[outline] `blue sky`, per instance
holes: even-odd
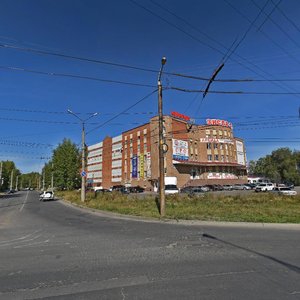
[[[239,93],[235,94],[208,94],[203,101],[201,93],[190,93],[167,89],[163,95],[165,114],[176,111],[189,115],[201,125],[207,117],[229,120],[233,123],[235,135],[245,140],[248,160],[261,157],[280,147],[286,146],[299,150],[298,134],[299,126],[300,74],[300,25],[299,16],[300,2],[295,0],[251,0],[171,1],[145,0],[141,1],[119,0],[104,1],[80,0],[42,1],[2,0],[0,14],[0,102],[0,160],[14,160],[21,172],[40,171],[45,162],[43,158],[51,156],[51,144],[55,147],[66,137],[79,144],[81,137],[81,128],[75,117],[66,113],[68,107],[85,119],[89,113],[100,112],[87,123],[87,145],[98,142],[108,135],[115,136],[128,129],[147,122],[150,117],[157,113],[157,94],[155,93],[109,123],[108,121],[156,89],[157,73],[50,55],[44,55],[22,50],[26,48],[155,70],[159,70],[161,57],[166,55],[167,61],[164,70],[169,73],[177,73],[209,78],[223,60],[224,66],[216,79],[254,79],[247,82],[213,82],[209,91],[251,92],[256,94]],[[164,74],[162,86],[198,90],[205,88],[207,82]],[[142,84],[147,86],[137,86],[79,78],[75,76]],[[2,45],[17,46],[14,49]],[[73,76],[57,76],[59,73]],[[37,74],[30,71],[49,74]]]

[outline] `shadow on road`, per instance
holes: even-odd
[[[277,263],[299,274],[300,274],[300,267],[293,265],[283,261],[271,256],[266,255],[262,253],[237,245],[230,242],[225,241],[214,236],[204,233],[202,236],[205,238],[212,239],[222,243],[245,251],[260,256]]]

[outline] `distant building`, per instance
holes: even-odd
[[[169,116],[164,116],[164,134],[166,147],[165,162],[165,176],[177,176],[179,187],[190,185],[247,183],[246,163],[246,150],[242,139],[234,137],[231,123],[223,120],[207,119],[205,125],[197,125],[192,123],[189,117],[174,112]],[[101,142],[88,147],[87,176],[87,181],[90,186],[108,188],[114,185],[134,186],[139,185],[149,190],[153,190],[157,186],[159,177],[158,158],[158,117],[154,116],[148,123],[124,132],[115,138],[107,137]]]

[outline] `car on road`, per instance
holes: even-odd
[[[258,185],[257,185],[255,189],[255,192],[261,192],[272,191],[274,188],[274,184],[272,183],[262,183]]]
[[[50,191],[46,191],[42,192],[39,196],[39,200],[41,201],[54,200],[54,192]]]
[[[280,195],[284,195],[293,196],[297,195],[297,192],[296,191],[291,189],[287,187],[275,187],[272,191],[272,192]]]

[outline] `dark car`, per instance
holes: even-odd
[[[207,186],[210,190],[211,191],[218,191],[223,190],[223,187],[220,185],[216,185],[218,184],[214,185],[207,185]]]
[[[128,194],[129,192],[128,188],[123,185],[117,185],[112,187],[112,192],[117,191],[115,192],[119,192],[123,194]]]
[[[184,187],[179,191],[182,193],[190,193],[193,188],[192,186],[186,186],[188,187]]]
[[[104,189],[99,189],[95,190],[95,193],[109,193],[112,191],[108,189],[106,189],[102,188]]]
[[[191,189],[189,193],[189,196],[195,196],[200,197],[204,196],[205,193],[201,187],[195,187]]]
[[[134,187],[129,187],[128,189],[130,193],[143,193],[145,189],[143,187],[139,186],[132,186]]]

